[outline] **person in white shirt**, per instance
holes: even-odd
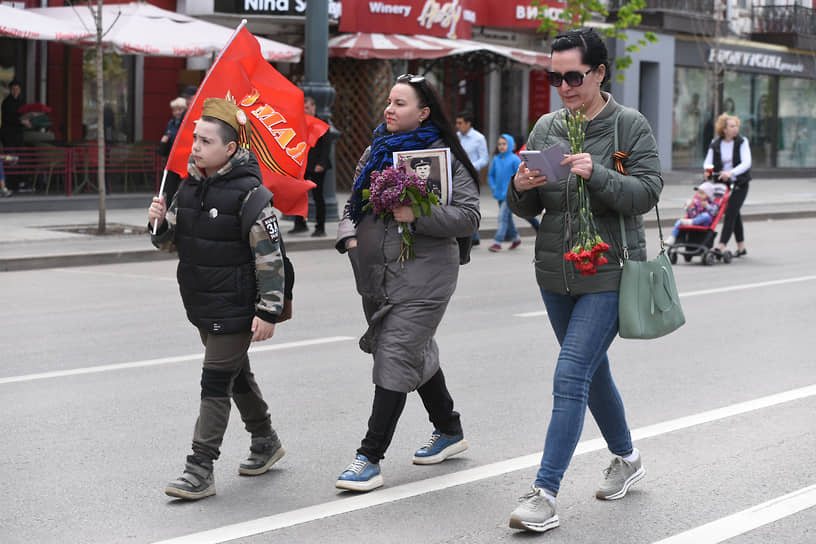
[[[473,122],[473,114],[468,111],[463,111],[456,116],[456,123],[457,134],[466,153],[470,159],[473,165],[479,172],[489,164],[489,158],[486,138],[472,126]],[[473,234],[473,245],[479,245],[480,241],[478,231]]]
[[[736,257],[744,256],[747,252],[745,248],[743,224],[741,218],[740,210],[747,196],[749,182],[751,178],[751,170],[752,158],[748,139],[739,135],[740,121],[738,117],[724,113],[718,117],[715,127],[718,137],[713,140],[704,159],[704,169],[714,171],[718,176],[719,181],[732,184],[733,188],[728,201],[717,251],[722,255],[733,232],[737,245]]]

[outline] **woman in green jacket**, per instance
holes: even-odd
[[[620,105],[600,87],[609,77],[608,52],[601,37],[593,29],[579,29],[557,36],[552,45],[552,70],[548,75],[566,108],[573,112],[583,111],[586,117],[584,153],[566,155],[562,164],[570,165],[570,175],[562,179],[549,179],[521,164],[507,193],[508,207],[519,217],[532,217],[544,212],[535,242],[535,274],[560,349],[553,382],[553,408],[540,467],[534,484],[511,515],[510,527],[542,532],[559,526],[554,499],[582,432],[586,406],[590,409],[614,457],[595,497],[606,500],[623,498],[629,487],[645,475],[639,453],[633,446],[620,395],[612,379],[607,351],[618,332],[618,296],[623,252],[619,216],[624,220],[630,260],[646,260],[645,237],[641,216],[656,205],[663,185],[656,144],[649,123],[638,111]],[[598,266],[595,274],[583,275],[564,256],[575,245],[578,228],[577,176],[582,176],[589,193],[592,212],[601,238],[610,246],[605,255],[609,262]],[[532,151],[569,143],[563,109],[542,116],[532,130],[526,147]],[[620,169],[615,169],[614,153],[625,152]]]

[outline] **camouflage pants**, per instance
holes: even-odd
[[[227,334],[210,334],[203,330],[199,330],[205,353],[202,371],[200,413],[195,425],[192,446],[193,452],[198,456],[214,460],[219,457],[221,444],[228,424],[231,407],[231,400],[235,402],[247,431],[254,437],[273,436],[268,408],[251,370],[247,352],[251,338],[251,333]]]

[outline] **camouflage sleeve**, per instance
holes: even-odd
[[[271,206],[267,205],[259,214],[249,233],[249,243],[255,256],[256,277],[258,288],[258,300],[256,304],[256,315],[265,321],[275,323],[282,311],[284,300],[285,273],[278,222],[275,214]]]
[[[175,195],[165,216],[165,222],[160,225],[157,230],[157,234],[153,235],[153,225],[148,225],[148,231],[151,235],[151,242],[157,248],[164,251],[175,252],[176,248],[174,239],[175,235],[176,219],[176,214],[178,203]]]

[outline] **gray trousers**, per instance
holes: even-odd
[[[254,437],[274,436],[268,408],[251,370],[247,351],[250,344],[252,333],[224,334],[210,334],[203,330],[199,330],[205,353],[202,372],[200,412],[194,430],[192,449],[196,457],[211,460],[218,459],[223,438],[228,424],[231,407],[231,399],[235,402],[247,431]]]

